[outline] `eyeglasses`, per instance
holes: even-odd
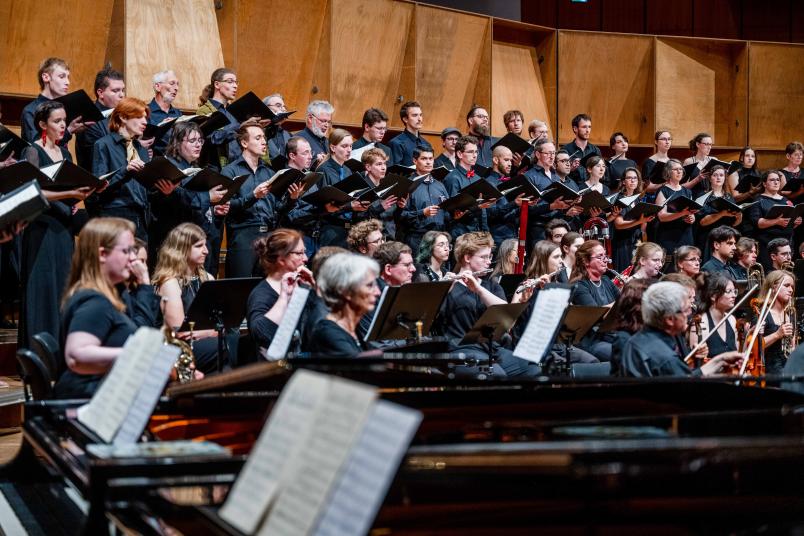
[[[680,262],[685,262],[700,263],[701,261],[702,260],[698,257],[691,257],[684,259]]]
[[[315,115],[312,116],[319,122],[323,124],[331,124],[333,120],[329,119],[323,119]]]
[[[488,254],[486,255],[474,255],[474,257],[476,257],[482,260],[491,260],[492,256],[493,255]]]
[[[711,146],[714,144],[711,142],[698,142],[702,145],[707,146]]]
[[[236,79],[225,79],[221,81],[224,83],[231,84],[238,84],[238,80]]]
[[[452,249],[452,245],[448,243],[438,243],[434,244],[434,247],[445,248],[451,251]]]
[[[723,294],[726,295],[738,295],[738,290],[733,288],[731,289],[729,289],[725,290]]]
[[[676,168],[671,168],[671,172],[682,172],[684,171],[682,167],[674,167]]]
[[[395,266],[401,266],[405,268],[409,268],[413,266],[415,262],[411,261],[409,262],[403,263],[399,262],[394,265]]]
[[[304,250],[300,250],[302,251],[292,251],[288,254],[299,255],[297,256],[302,256],[306,255],[306,251]]]
[[[380,237],[371,241],[366,241],[366,244],[380,244],[385,243],[386,240],[385,237]]]
[[[123,252],[124,254],[129,255],[134,255],[138,252],[139,248],[136,246],[124,247],[116,246],[110,249],[115,250],[119,250]]]
[[[590,257],[591,260],[598,260],[607,262],[610,260],[608,256],[605,254],[601,254],[603,255],[599,255]]]
[[[203,145],[205,141],[204,138],[189,138],[184,140],[185,141],[189,144],[194,145]]]
[[[569,163],[571,161],[567,158],[568,159],[563,159],[563,158],[561,159],[556,159],[556,163],[561,164]]]
[[[540,154],[542,154],[550,156],[554,156],[556,153],[555,151],[549,152],[543,151],[539,151]]]
[[[479,119],[483,119],[488,120],[489,118],[489,116],[487,115],[481,115],[477,114],[472,117],[474,117]]]
[[[657,141],[670,142],[674,139],[673,138],[667,137],[661,137],[657,139]]]

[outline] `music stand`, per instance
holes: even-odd
[[[249,295],[263,278],[232,278],[206,281],[201,284],[197,293],[191,304],[179,331],[189,331],[189,323],[194,322],[193,330],[213,329],[217,332],[218,342],[217,371],[221,372],[223,368],[223,357],[226,349],[225,340],[225,330],[230,328],[239,327],[246,313],[245,308]]]
[[[499,283],[505,294],[507,301],[511,301],[514,296],[519,285],[526,279],[526,275],[522,273],[517,274],[503,274],[500,278]]]
[[[383,291],[370,326],[364,338],[365,342],[372,341],[398,339],[408,339],[419,340],[419,333],[428,334],[443,302],[453,283],[452,281],[439,281],[437,282],[409,283],[398,287],[387,286]]]
[[[566,361],[563,367],[556,367],[557,363],[553,363],[554,370],[563,375],[570,375],[571,369],[569,358],[569,350],[571,346],[576,345],[585,337],[594,326],[610,309],[609,307],[592,306],[570,305],[567,309],[558,332],[559,339],[563,341],[567,349],[567,354]]]
[[[489,366],[495,362],[494,342],[500,340],[513,326],[528,304],[528,302],[511,304],[501,304],[489,306],[466,333],[460,343],[461,345],[470,344],[478,344],[482,346],[484,339],[488,346]]]

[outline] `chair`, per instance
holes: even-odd
[[[55,338],[48,332],[40,332],[32,336],[31,348],[40,358],[47,367],[50,373],[51,378],[59,377],[60,369],[58,365],[59,345]]]
[[[24,385],[24,395],[26,401],[51,399],[53,395],[52,378],[47,367],[42,361],[37,354],[27,349],[19,349],[16,354],[16,358],[20,368],[22,380]]]

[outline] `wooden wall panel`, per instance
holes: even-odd
[[[111,64],[114,69],[123,72],[125,68],[125,0],[114,0],[114,3],[111,18],[108,39],[106,46],[105,62]]]
[[[425,130],[436,131],[450,125],[466,130],[465,114],[474,102],[489,107],[490,101],[476,101],[477,96],[489,98],[487,90],[477,88],[486,84],[490,62],[483,64],[481,61],[490,46],[491,23],[489,18],[442,10],[421,5],[416,5],[416,99],[423,105]]]
[[[222,9],[215,10],[224,65],[231,68],[236,69],[237,65],[237,46],[238,42],[237,25],[237,17],[239,10],[238,4],[242,1],[250,1],[248,0],[228,0],[222,4]]]
[[[57,56],[65,59],[71,67],[71,90],[82,88],[91,94],[96,72],[103,67],[114,0],[99,0],[89,5],[81,0],[67,0],[44,3],[27,0],[3,0],[0,4],[0,64],[2,71],[0,78],[0,92],[36,96],[40,91],[36,76],[40,64],[46,57]]]
[[[588,113],[592,118],[592,142],[607,145],[611,133],[617,130],[625,132],[633,144],[651,144],[653,138],[654,66],[652,37],[560,31],[558,39],[558,133],[560,141],[564,143],[572,139],[571,118],[578,113]]]
[[[413,18],[414,5],[390,0],[375,0],[369,3],[358,0],[331,0],[331,99],[336,108],[338,122],[359,125],[364,111],[370,106],[378,107],[392,114],[399,91],[399,85],[409,31]]]
[[[746,98],[747,94],[747,67],[746,48],[744,44],[698,39],[658,38],[656,48],[656,119],[658,128],[669,128],[678,140],[687,140],[702,131],[712,134],[716,145],[727,146],[741,146],[746,142],[747,128]]]
[[[703,131],[715,134],[715,73],[713,69],[680,51],[659,38],[656,43],[656,128],[668,129],[672,132],[677,144],[682,145],[697,133]],[[715,137],[716,144],[720,141]]]
[[[180,90],[173,105],[184,108],[197,107],[200,90],[209,82],[210,75],[214,69],[224,65],[220,44],[216,17],[213,3],[206,0],[128,0],[126,4],[126,55],[127,94],[148,101],[154,96],[151,81],[154,73],[167,68],[175,71],[180,81]]]
[[[534,48],[519,45],[495,42],[492,49],[492,76],[494,83],[492,98],[492,135],[497,136],[505,135],[506,130],[501,119],[506,110],[517,109],[523,112],[525,120],[525,128],[530,120],[537,118],[549,121],[549,108],[541,75],[538,65],[537,54]]]
[[[329,13],[327,0],[307,0],[300,2],[281,0],[226,0],[222,10],[233,10],[235,38],[233,67],[237,70],[241,91],[251,90],[262,97],[275,92],[281,92],[289,109],[300,110],[293,118],[303,118],[303,111],[311,99],[329,99]]]
[[[804,108],[804,93],[801,89],[804,85],[804,70],[790,67],[804,64],[804,46],[757,43],[749,43],[749,78],[751,82],[748,104],[749,114],[749,144],[759,148],[784,148],[787,143],[802,138],[800,111]]]

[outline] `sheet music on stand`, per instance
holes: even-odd
[[[536,363],[540,364],[552,345],[567,309],[571,293],[570,288],[547,288],[540,291],[537,296],[534,311],[539,313],[532,315],[522,337],[513,352],[514,356]]]
[[[361,534],[369,529],[405,451],[422,418],[421,413],[384,401],[377,402],[377,389],[353,381],[300,369],[290,378],[219,514],[220,518],[246,534],[296,535],[307,534]]]
[[[298,285],[294,290],[284,315],[272,340],[270,345],[267,350],[260,348],[260,352],[268,361],[276,361],[282,359],[286,356],[301,315],[305,307],[311,290]]]
[[[88,403],[78,408],[77,417],[80,422],[92,430],[105,442],[111,442],[128,418],[142,420],[137,413],[149,400],[137,400],[148,375],[164,367],[163,363],[175,361],[181,351],[178,347],[165,345],[160,330],[142,327],[128,338],[110,371],[96,393]],[[151,385],[147,390],[154,405],[161,391],[161,387],[154,395],[155,386]],[[135,408],[135,401],[142,404],[139,408]],[[137,438],[143,430],[138,430]],[[129,428],[127,434],[133,433]]]

